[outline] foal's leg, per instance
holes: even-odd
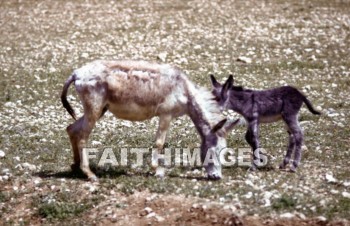
[[[295,140],[294,136],[290,131],[288,127],[289,141],[289,142],[287,150],[285,157],[283,161],[280,165],[279,168],[281,169],[285,169],[287,165],[288,165],[293,152],[295,147]]]
[[[156,176],[164,177],[164,170],[163,168],[158,166],[158,155],[159,153],[164,154],[164,150],[163,149],[167,132],[170,125],[171,119],[172,121],[172,116],[170,115],[161,115],[159,118],[159,125],[156,136],[156,141],[157,151],[156,156],[153,156],[152,163],[153,166],[156,167]]]
[[[303,141],[303,133],[299,124],[297,115],[292,115],[284,118],[289,128],[290,133],[291,133],[294,138],[294,144],[295,148],[294,159],[293,163],[290,169],[291,169],[291,171],[295,172],[300,162],[301,158],[301,153],[302,149],[301,149]]]
[[[252,164],[250,170],[255,171],[257,168],[257,164],[254,162],[260,162],[259,152],[256,150],[260,147],[259,142],[259,133],[258,120],[257,118],[250,121],[249,122],[248,126],[248,130],[246,134],[246,139],[249,144],[251,145],[253,154],[253,159]],[[247,138],[248,136],[249,138],[248,140]]]

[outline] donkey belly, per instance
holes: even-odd
[[[149,106],[145,107],[137,104],[135,103],[127,103],[129,104],[124,104],[120,105],[116,104],[109,105],[109,111],[113,113],[116,117],[121,119],[133,121],[141,121],[149,119],[155,116],[156,116],[156,110],[157,112],[156,106]]]
[[[265,116],[260,116],[259,118],[259,122],[262,123],[270,123],[278,121],[282,119],[282,118],[281,114],[275,114],[277,115]]]

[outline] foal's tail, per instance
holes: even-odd
[[[67,99],[67,95],[68,89],[71,84],[72,83],[76,80],[75,75],[76,74],[73,74],[67,79],[64,85],[61,95],[61,101],[63,105],[63,106],[73,118],[74,119],[76,120],[76,116],[74,111],[70,104],[69,103]]]
[[[303,96],[303,100],[307,107],[310,112],[316,115],[320,115],[321,113],[313,108],[313,107],[311,103],[306,97],[307,96],[301,95]]]

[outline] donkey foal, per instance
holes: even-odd
[[[298,121],[298,113],[303,103],[305,103],[310,112],[317,115],[321,114],[313,108],[310,101],[300,92],[296,88],[289,86],[280,87],[272,89],[260,91],[250,90],[237,86],[233,86],[233,77],[231,74],[223,86],[215,80],[215,76],[210,75],[213,88],[212,92],[221,107],[230,109],[242,115],[248,123],[248,126],[245,138],[251,147],[253,152],[253,161],[251,170],[255,170],[260,161],[259,152],[255,150],[259,149],[259,140],[258,135],[259,131],[258,127],[259,123],[271,123],[282,119],[286,124],[289,136],[289,143],[285,157],[283,161],[280,165],[280,169],[285,169],[289,162],[293,152],[295,150],[293,163],[290,169],[295,172],[301,160],[301,148],[303,140],[303,134]]]

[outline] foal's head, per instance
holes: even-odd
[[[225,107],[227,99],[229,98],[228,93],[229,90],[239,91],[243,91],[244,89],[240,86],[233,86],[233,84],[234,80],[232,75],[229,75],[228,79],[226,81],[223,85],[218,82],[213,75],[210,75],[211,80],[213,88],[212,93],[214,95],[215,99],[221,107]]]

